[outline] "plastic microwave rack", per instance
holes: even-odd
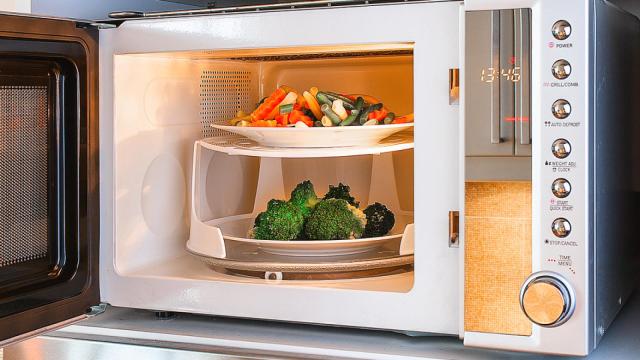
[[[336,157],[378,154],[403,150],[414,148],[413,135],[413,131],[403,131],[392,135],[384,139],[376,145],[364,146],[354,146],[344,147],[336,146],[329,148],[282,148],[270,147],[261,145],[254,141],[239,135],[231,135],[205,138],[197,142],[203,147],[215,151],[226,153],[230,155],[239,155],[263,157],[309,158],[318,157]]]
[[[414,148],[413,131],[404,131],[395,134],[374,145],[324,148],[279,148],[264,146],[238,135],[220,135],[196,141],[194,147],[191,192],[191,223],[187,251],[216,271],[235,275],[277,280],[330,280],[380,276],[413,271],[414,236],[413,211],[402,211],[397,194],[387,190],[396,186],[391,153]],[[364,192],[359,199],[365,204],[378,201],[387,205],[396,215],[396,228],[385,238],[377,238],[329,241],[306,241],[276,242],[245,239],[247,231],[256,216],[271,198],[286,198],[286,182],[306,176],[308,170],[315,174],[314,181],[324,178],[322,172],[317,174],[317,163],[315,158],[337,159],[339,171],[351,169],[348,173],[341,173],[337,180],[359,183]],[[309,163],[301,163],[302,158],[314,159]],[[360,155],[381,155],[381,157],[364,157]],[[289,159],[296,162],[283,165]],[[289,244],[292,248],[281,248]]]

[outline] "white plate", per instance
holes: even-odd
[[[253,140],[262,145],[273,147],[298,148],[348,147],[353,146],[369,146],[377,144],[383,139],[403,130],[413,127],[413,123],[400,124],[379,125],[367,126],[347,126],[298,128],[294,127],[246,127],[211,124],[212,127],[241,135]]]
[[[396,215],[396,224],[389,235],[380,237],[340,240],[313,240],[303,241],[297,240],[289,241],[267,240],[262,240],[246,238],[247,231],[253,226],[255,215],[251,214],[245,214],[215,220],[208,222],[207,225],[219,227],[223,235],[224,240],[244,244],[249,244],[257,246],[263,252],[276,255],[291,256],[327,256],[350,255],[368,252],[380,247],[390,242],[401,238],[406,224],[411,221],[410,216]]]

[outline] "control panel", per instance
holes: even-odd
[[[587,164],[587,98],[586,26],[578,18],[562,17],[543,20],[540,41],[542,45],[539,66],[540,81],[539,121],[543,124],[539,130],[540,148],[532,166],[539,168],[538,199],[540,205],[538,238],[533,247],[539,247],[540,264],[522,286],[520,299],[522,311],[534,323],[543,327],[567,327],[577,307],[582,312],[573,325],[580,329],[587,315],[584,311],[585,307],[588,270],[586,264],[588,247],[586,215]]]
[[[466,331],[464,339],[466,345],[570,355],[585,355],[595,348],[631,290],[632,282],[621,264],[632,263],[636,245],[633,229],[629,225],[635,216],[632,190],[636,190],[632,170],[638,164],[631,151],[637,128],[632,122],[634,107],[620,99],[637,87],[636,74],[628,70],[637,67],[638,57],[635,52],[638,35],[638,19],[605,1],[569,0],[562,1],[544,0],[464,0],[465,11],[503,11],[512,7],[531,10],[531,161],[532,207],[531,270],[519,289],[520,310],[533,326],[529,337],[502,333],[498,336]]]

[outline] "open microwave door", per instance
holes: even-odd
[[[97,53],[97,30],[83,28],[75,21],[0,14],[0,347],[57,328],[86,317],[87,309],[99,303],[98,269],[99,221],[98,186]]]

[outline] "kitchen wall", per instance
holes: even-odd
[[[138,11],[160,11],[186,9],[194,8],[193,6],[157,0],[31,0],[31,12],[35,14],[84,19],[106,19],[109,12],[129,10]],[[0,0],[0,4],[5,1],[24,1],[22,0]]]
[[[0,11],[2,11],[28,13],[30,12],[31,2],[30,0],[0,0]]]

